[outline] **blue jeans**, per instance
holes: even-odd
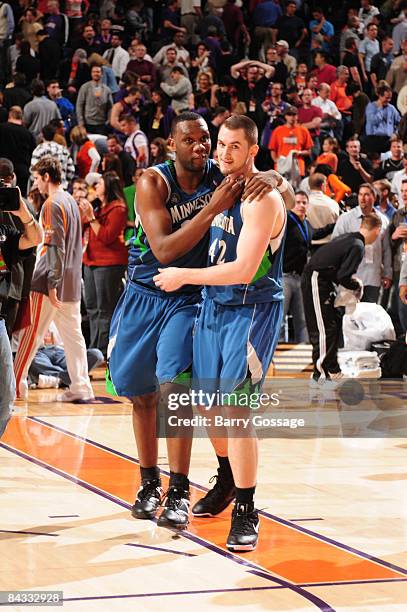
[[[13,368],[13,363],[10,342],[8,337],[4,320],[0,318],[0,369],[1,373],[0,378],[0,438],[5,430],[9,420],[10,420],[13,402],[15,398],[15,380]]]

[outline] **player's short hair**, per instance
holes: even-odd
[[[177,128],[178,124],[185,122],[194,121],[200,121],[204,118],[198,113],[190,111],[186,111],[181,113],[172,121],[171,128],[171,135],[174,136]]]
[[[368,230],[372,230],[374,229],[382,226],[382,222],[381,218],[375,213],[373,212],[367,215],[366,215],[362,218],[361,227],[365,228]]]
[[[33,166],[32,171],[37,173],[43,177],[48,172],[50,179],[52,183],[57,184],[61,183],[62,177],[61,169],[61,165],[59,161],[51,156],[46,156],[41,159]]]
[[[245,115],[237,114],[232,114],[221,126],[231,130],[236,130],[241,129],[244,131],[247,142],[248,141],[249,145],[253,145],[258,143],[258,129],[256,123],[250,118]]]

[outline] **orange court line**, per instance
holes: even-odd
[[[355,580],[374,580],[405,577],[407,575],[382,565],[378,561],[367,559],[296,529],[295,524],[291,527],[263,515],[261,521],[259,542],[256,550],[240,556],[263,569],[297,584],[305,583],[336,582]],[[132,504],[140,483],[138,466],[135,460],[118,455],[114,451],[96,446],[90,442],[42,423],[23,417],[12,417],[1,442],[10,447],[65,473],[125,502]],[[217,517],[209,519],[193,519],[187,531],[223,550],[230,525],[230,507]],[[197,487],[191,486],[191,504],[203,494]],[[163,488],[168,487],[168,477],[162,473]]]

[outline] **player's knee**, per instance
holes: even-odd
[[[132,399],[133,406],[133,410],[138,411],[151,410],[156,408],[158,400],[158,395],[156,392],[134,397]]]

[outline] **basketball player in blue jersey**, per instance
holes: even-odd
[[[220,212],[233,205],[240,196],[243,188],[242,176],[233,174],[225,179],[213,160],[208,159],[211,144],[207,124],[199,114],[181,113],[175,120],[172,127],[172,144],[176,154],[176,161],[157,165],[147,170],[140,179],[137,186],[136,225],[134,241],[129,254],[128,283],[112,318],[109,365],[111,383],[117,394],[133,398],[133,426],[139,455],[141,474],[141,487],[131,511],[135,518],[150,519],[156,517],[161,501],[160,473],[157,463],[156,411],[160,394],[165,397],[190,369],[192,362],[192,329],[201,297],[199,285],[184,286],[167,294],[157,288],[153,280],[159,268],[170,264],[174,266],[200,268],[206,265],[210,225]],[[169,467],[171,474],[166,504],[158,520],[158,524],[184,529],[188,523],[189,493],[189,470],[191,438],[167,438]],[[255,176],[245,188],[251,198],[266,192],[282,179],[279,174]]]
[[[160,289],[171,292],[178,290],[184,286],[205,285],[206,294],[196,327],[193,346],[193,374],[203,392],[243,395],[259,390],[267,372],[278,340],[283,312],[282,261],[283,241],[286,223],[286,213],[283,199],[278,191],[274,190],[248,203],[243,197],[213,220],[210,233],[209,267],[202,269],[183,269],[171,267],[160,271],[153,279]],[[220,466],[217,485],[193,507],[193,515],[212,516],[220,512],[236,496],[227,546],[229,550],[240,551],[253,550],[257,545],[259,520],[254,504],[257,468],[258,446],[256,435],[237,437],[236,432],[227,438],[211,438]],[[256,124],[246,116],[232,115],[220,128],[217,147],[220,168],[223,174],[241,173],[246,177],[255,172],[254,159],[258,150],[258,136]],[[240,418],[244,409],[223,405],[223,414],[228,418]],[[251,404],[239,401],[239,406]]]

